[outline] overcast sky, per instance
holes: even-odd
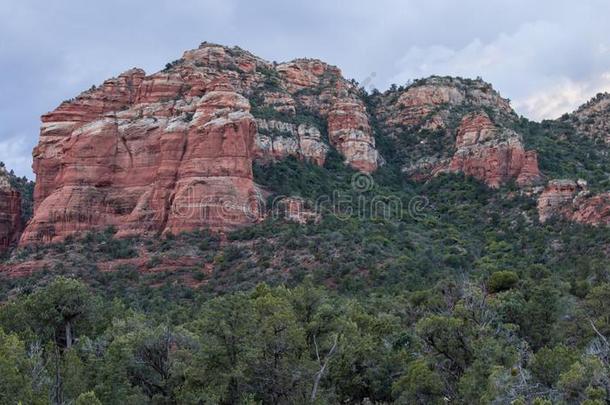
[[[602,0],[579,1],[543,0],[406,0],[344,1],[322,0],[295,1],[283,0],[260,1],[248,0],[108,0],[98,1],[38,0],[0,0],[0,159],[19,174],[31,177],[31,150],[37,141],[40,115],[55,108],[60,102],[131,67],[142,67],[149,73],[159,70],[169,61],[179,58],[184,50],[194,48],[203,41],[239,46],[269,60],[284,61],[299,57],[316,57],[341,67],[345,76],[384,90],[392,83],[403,84],[410,79],[436,74],[470,77],[481,76],[512,101],[517,112],[533,119],[554,118],[573,109],[599,92],[610,90],[610,2]]]

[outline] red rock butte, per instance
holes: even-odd
[[[43,116],[39,143],[33,153],[36,178],[34,215],[21,236],[21,244],[60,241],[75,233],[115,226],[119,236],[176,233],[204,227],[223,230],[254,223],[260,219],[258,190],[253,180],[252,165],[254,160],[269,161],[292,155],[323,165],[329,147],[334,147],[344,155],[346,163],[359,170],[370,172],[377,168],[379,158],[366,109],[356,86],[342,77],[340,70],[317,60],[302,59],[280,64],[267,62],[243,50],[204,43],[197,49],[185,52],[182,58],[170,64],[163,71],[147,76],[142,69],[132,69],[63,103],[55,110]],[[327,127],[291,122],[298,109],[326,123]],[[261,128],[283,126],[289,136],[266,138]],[[255,120],[252,113],[255,108],[263,117]],[[321,132],[328,132],[328,146],[322,138]]]

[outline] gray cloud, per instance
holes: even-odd
[[[0,3],[0,159],[19,174],[31,176],[31,150],[37,141],[40,115],[87,88],[134,66],[153,72],[204,40],[243,47],[269,60],[287,60],[297,57],[316,57],[341,67],[346,76],[362,81],[374,74],[372,85],[384,90],[391,83],[402,84],[408,80],[432,74],[446,74],[472,77],[481,76],[512,100],[518,112],[535,119],[554,117],[573,109],[599,91],[610,89],[610,27],[606,22],[610,9],[610,3],[600,0],[579,2],[542,0],[535,2],[520,0],[408,0],[350,1],[314,0],[307,2],[270,0],[266,1],[229,0],[133,1],[107,0],[103,2],[9,0]]]

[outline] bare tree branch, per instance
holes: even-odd
[[[610,346],[610,345],[606,337],[597,329],[595,325],[591,319],[588,319],[590,323],[591,326],[596,334],[600,337],[607,347]]]
[[[338,344],[338,335],[335,335],[333,344],[329,351],[325,357],[323,364],[321,364],[320,370],[316,373],[313,387],[310,399],[310,402],[315,402],[320,381],[328,365],[329,361],[335,352]],[[314,334],[314,343],[316,351],[316,355],[319,363],[320,363],[320,359],[318,350],[318,346]]]

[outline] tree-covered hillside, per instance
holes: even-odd
[[[573,208],[568,203],[597,194],[584,209],[608,221],[610,160],[604,135],[606,111],[593,103],[556,121],[532,122],[515,114],[508,101],[480,79],[433,77],[371,95],[341,77],[338,69],[316,60],[303,59],[280,65],[265,62],[242,50],[204,44],[155,75],[151,83],[175,83],[174,98],[151,98],[133,105],[128,96],[117,112],[130,117],[121,128],[134,131],[113,148],[112,159],[93,149],[105,118],[94,116],[82,132],[61,124],[65,139],[92,141],[66,151],[75,155],[53,155],[52,175],[41,176],[47,204],[27,242],[0,257],[0,404],[499,404],[604,404],[610,402],[610,233],[602,221],[570,221],[558,214],[541,223],[538,204],[549,179],[575,180],[546,200],[559,214]],[[220,232],[204,228],[174,234],[165,226],[178,189],[169,187],[158,200],[147,199],[166,183],[127,182],[124,173],[158,174],[170,184],[170,157],[159,158],[160,145],[185,156],[189,140],[217,140],[196,148],[187,164],[176,160],[175,177],[210,164],[195,180],[211,188],[199,196],[237,195],[239,183],[249,184],[241,194],[260,191],[260,211],[251,224]],[[145,72],[135,69],[60,106],[57,119],[66,119],[61,110],[101,103],[125,81],[145,80]],[[9,182],[23,195],[23,222],[32,216],[34,183],[12,176]],[[193,88],[209,80],[235,85],[232,92]],[[257,140],[259,149],[244,152],[235,145]],[[113,223],[89,208],[108,208]],[[191,97],[208,103],[206,110],[195,110]],[[165,144],[169,134],[185,136],[183,142]],[[86,154],[88,169],[79,165],[80,152]],[[113,132],[107,138],[108,146],[118,142]],[[105,178],[89,182],[102,168]],[[233,145],[225,139],[245,135]],[[177,114],[170,123],[165,115],[170,111]],[[214,132],[198,131],[213,124]]]
[[[4,304],[0,312],[0,355],[4,403],[18,397],[24,403],[155,403],[159,404],[270,403],[574,403],[603,404],[609,396],[608,355],[610,288],[607,255],[610,237],[606,229],[554,221],[538,224],[534,199],[509,186],[496,191],[463,175],[444,175],[425,183],[406,182],[390,164],[376,173],[362,189],[354,185],[358,175],[334,157],[321,167],[289,159],[271,166],[256,166],[255,179],[277,195],[296,195],[312,201],[336,191],[367,208],[382,195],[389,210],[349,211],[326,205],[320,222],[301,225],[276,217],[221,237],[205,231],[153,239],[113,239],[113,229],[53,245],[23,248],[12,253],[5,266],[36,260],[46,267],[28,277],[6,278],[1,282]]]

